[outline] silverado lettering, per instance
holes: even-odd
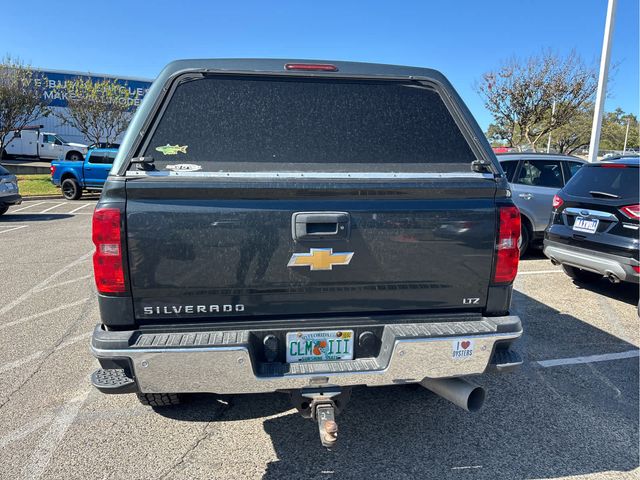
[[[511,346],[523,333],[520,319],[508,311],[519,258],[520,214],[512,200],[508,182],[485,137],[459,96],[441,72],[423,68],[341,62],[281,60],[187,60],[171,63],[159,74],[130,124],[93,216],[94,266],[101,320],[92,337],[92,350],[102,367],[92,375],[93,386],[106,393],[135,393],[144,405],[165,406],[180,404],[186,393],[242,394],[284,391],[303,416],[317,420],[322,445],[333,446],[337,438],[336,415],[346,406],[352,387],[417,383],[471,412],[483,406],[484,389],[464,379],[490,371],[507,372],[523,362]],[[177,163],[198,168],[174,168]]]
[[[230,305],[182,305],[160,306],[146,306],[142,308],[145,315],[151,315],[155,314],[159,315],[163,314],[167,315],[172,314],[178,314],[182,313],[186,314],[203,313],[221,313],[244,312],[244,305],[239,304],[235,305]]]

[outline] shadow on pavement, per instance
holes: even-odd
[[[600,280],[592,283],[584,283],[573,280],[573,282],[578,288],[590,291],[597,294],[603,295],[616,300],[632,305],[637,305],[639,300],[640,294],[638,284],[623,282],[617,284],[613,284],[604,278]]]
[[[13,214],[9,212],[1,216],[0,217],[0,224],[7,222],[21,222],[19,223],[36,222],[58,220],[75,217],[74,215],[61,213],[62,214],[21,214],[19,213]]]
[[[619,284],[613,284],[604,278],[598,281],[590,283],[579,282],[574,280],[573,282],[578,288],[588,290],[601,295],[633,305],[638,304],[640,294],[638,285],[633,283],[623,282]],[[521,260],[525,262],[529,260],[547,260],[549,268],[557,268],[552,265],[550,261],[543,253],[541,249],[529,248]]]
[[[530,247],[521,258],[521,261],[534,260],[549,260],[544,254],[541,248]],[[549,261],[549,266],[552,263]]]
[[[221,414],[212,412],[212,402],[220,402],[223,397],[200,395],[184,408],[160,413],[183,421],[212,421],[220,418],[227,422],[265,417],[264,428],[271,439],[278,459],[266,465],[265,479],[297,478],[456,478],[510,478],[553,478],[603,472],[628,472],[638,467],[638,429],[639,391],[637,358],[579,365],[542,368],[534,361],[634,350],[635,346],[569,315],[563,314],[519,292],[514,292],[514,308],[523,320],[526,335],[516,346],[526,359],[523,368],[511,374],[487,374],[475,380],[488,388],[488,399],[484,409],[476,414],[467,413],[423,388],[402,386],[354,389],[351,402],[338,420],[340,431],[337,448],[330,452],[320,446],[316,424],[291,412],[287,396],[280,394],[230,396],[228,408]]]

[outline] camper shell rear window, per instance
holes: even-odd
[[[177,169],[176,165],[189,165],[188,169],[215,172],[321,171],[334,172],[366,171],[375,172],[470,172],[469,164],[476,159],[466,139],[437,90],[432,86],[412,81],[392,81],[289,77],[237,76],[208,75],[179,83],[161,111],[154,127],[144,143],[141,155],[154,157],[156,170]]]

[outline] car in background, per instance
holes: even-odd
[[[606,277],[613,283],[626,282],[638,283],[640,276],[639,247],[640,217],[639,169],[640,163],[639,157],[630,157],[584,165],[570,181],[554,198],[550,224],[545,233],[544,252],[555,265],[560,264],[569,277],[582,282],[591,282]]]
[[[22,202],[22,198],[19,193],[19,188],[16,176],[10,172],[0,164],[0,215],[6,213],[10,206],[19,204]]]
[[[514,202],[521,212],[522,233],[520,250],[523,255],[531,244],[540,244],[543,239],[545,229],[548,225],[554,196],[586,162],[578,157],[567,155],[519,152],[519,153],[498,154],[497,156],[511,186]]]
[[[63,196],[68,200],[76,200],[80,199],[84,191],[101,191],[117,154],[117,149],[97,149],[90,149],[83,161],[79,161],[57,160],[52,162],[50,169],[52,183],[61,188]]]

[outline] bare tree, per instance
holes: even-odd
[[[137,93],[132,98],[127,87],[114,79],[105,79],[95,80],[91,78],[79,77],[59,85],[55,88],[62,98],[66,98],[68,107],[53,113],[65,123],[77,129],[92,143],[113,143],[121,133],[125,131],[132,117]]]
[[[515,57],[505,62],[497,69],[484,73],[481,80],[476,86],[477,91],[485,101],[485,106],[494,116],[494,131],[505,131],[505,139],[514,146],[526,143],[534,149],[538,141],[552,131],[568,124],[577,113],[593,100],[597,86],[597,72],[595,68],[586,66],[580,57],[574,52],[562,57],[550,51],[544,51],[540,54],[521,61]],[[555,102],[555,111],[552,116],[552,110]]]
[[[0,62],[0,155],[4,154],[4,149],[13,139],[12,131],[19,131],[37,119],[49,114],[48,102],[43,95],[47,79],[42,73],[35,71],[19,59],[6,56]]]
[[[575,115],[564,125],[552,131],[551,136],[552,140],[551,145],[556,152],[566,154],[574,154],[579,148],[589,144],[590,139],[593,115],[593,104],[589,104],[575,113]]]

